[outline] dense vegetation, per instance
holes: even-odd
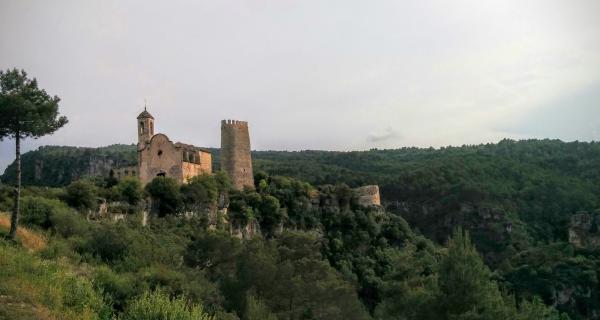
[[[284,152],[266,151],[253,153],[256,175],[256,191],[232,192],[223,177],[201,177],[180,188],[167,179],[157,179],[144,190],[134,182],[94,179],[53,183],[61,188],[27,188],[24,199],[24,223],[49,236],[49,246],[37,255],[53,261],[66,257],[71,265],[90,265],[90,277],[112,314],[126,314],[134,300],[166,295],[171,301],[189,303],[218,318],[265,319],[362,318],[393,319],[554,319],[563,311],[573,319],[596,319],[600,317],[599,248],[574,246],[567,241],[571,215],[584,211],[591,214],[594,233],[600,223],[600,144],[538,140],[516,142],[508,140],[496,144],[435,149],[374,150],[362,152]],[[95,209],[97,197],[121,202],[129,217],[122,222],[86,221],[83,214]],[[385,206],[384,211],[356,206],[349,186],[380,184]],[[50,155],[44,149],[23,155],[23,168],[33,161],[52,161],[65,178],[70,169],[62,164],[59,150]],[[153,196],[161,218],[151,219],[149,226],[141,227],[138,216],[140,201]],[[229,205],[228,221],[217,215],[216,231],[208,231],[210,208],[216,208],[223,192]],[[251,224],[259,225],[263,235],[244,242],[230,236],[230,230]],[[0,211],[10,209],[10,189],[0,189]],[[60,180],[43,172],[41,180],[23,180],[38,185]],[[69,162],[89,166],[85,158],[74,155]],[[116,146],[125,160],[131,146]],[[178,212],[195,213],[187,220],[176,216]],[[10,167],[2,178],[10,182]],[[92,148],[86,157],[97,157]]]

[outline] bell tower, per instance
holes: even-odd
[[[154,118],[146,109],[144,106],[144,111],[137,116],[138,138],[138,149],[142,149],[145,145],[151,139],[154,134]]]

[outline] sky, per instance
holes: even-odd
[[[600,140],[600,0],[426,0],[404,1],[302,0],[88,1],[0,0],[0,69],[17,68],[26,70],[46,91],[61,98],[60,111],[70,122],[55,134],[23,142],[25,151],[44,145],[101,146],[136,142],[136,117],[146,105],[156,119],[156,129],[176,141],[207,147],[220,146],[220,119],[248,120],[253,150],[362,150],[374,148],[433,147],[496,142],[502,139],[552,138],[585,141]],[[0,173],[14,158],[14,140],[0,141]]]

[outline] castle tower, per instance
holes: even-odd
[[[146,142],[149,142],[154,134],[154,117],[147,111],[145,106],[143,113],[142,111],[137,118],[138,128],[138,150],[144,147]]]
[[[221,127],[221,144],[220,159],[221,169],[227,173],[231,181],[233,188],[240,190],[246,187],[254,188],[254,184],[249,133],[248,128],[248,123],[244,121],[230,120],[222,120]]]

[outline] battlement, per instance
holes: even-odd
[[[243,127],[247,128],[248,126],[248,122],[244,121],[234,120],[229,119],[227,120],[222,120],[221,123],[222,127]]]
[[[221,169],[227,173],[235,189],[242,190],[246,187],[254,188],[253,174],[251,156],[251,150],[248,123],[244,121],[234,120],[222,120],[221,133],[221,146],[220,155]]]

